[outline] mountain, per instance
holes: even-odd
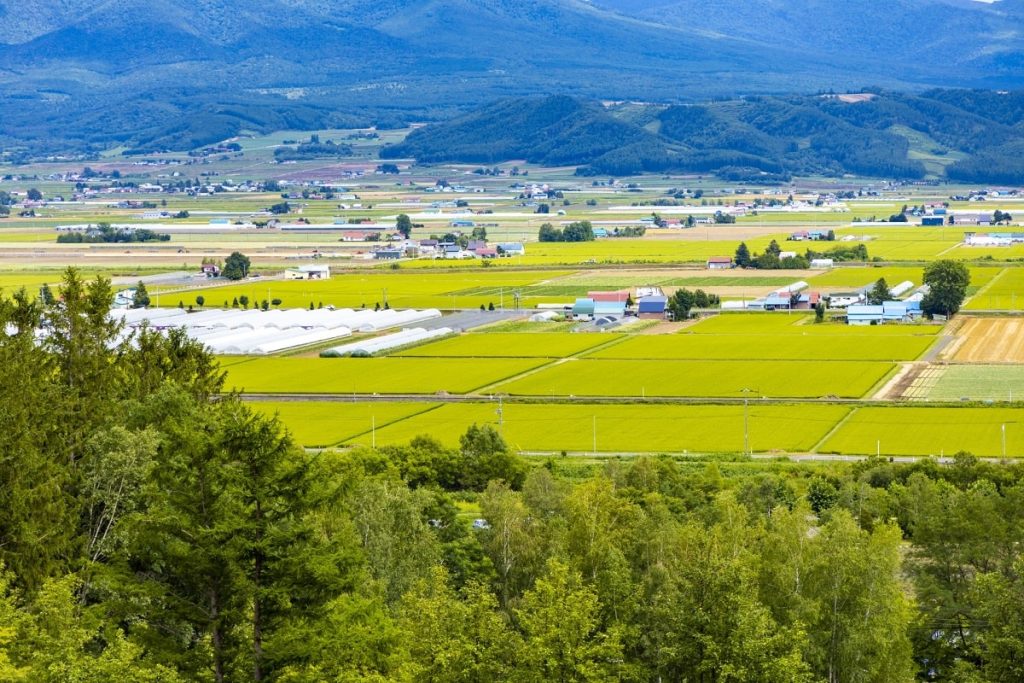
[[[402,142],[382,149],[382,158],[414,158],[423,162],[459,161],[488,164],[519,159],[541,164],[576,165],[580,174],[622,175],[664,171],[713,172],[729,179],[747,182],[787,180],[792,175],[854,175],[909,179],[932,177],[964,181],[1015,184],[1024,182],[1024,91],[1000,94],[987,91],[935,90],[920,94],[878,93],[812,96],[758,96],[685,105],[601,104],[562,96],[507,99],[453,119],[417,129]]]
[[[566,92],[596,99],[684,102],[740,94],[844,90],[868,85],[908,89],[942,86],[1011,88],[1024,86],[1024,0],[1005,0],[992,4],[961,0],[849,0],[728,0],[712,3],[685,0],[275,0],[0,0],[0,143],[10,150],[97,150],[118,142],[146,149],[204,144],[229,131],[268,130],[281,124],[352,125],[375,122],[393,126],[411,120],[438,119],[500,97]]]

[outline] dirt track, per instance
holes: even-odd
[[[972,318],[966,320],[958,331],[954,360],[960,362],[995,363],[1024,363],[1024,318]]]

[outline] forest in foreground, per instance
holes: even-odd
[[[86,281],[69,269],[58,296],[44,302],[20,292],[0,303],[0,681],[701,681],[880,683],[919,680],[985,682],[1024,680],[1024,483],[1021,465],[985,463],[961,453],[950,468],[928,461],[905,466],[878,459],[831,466],[642,457],[583,467],[566,459],[526,460],[513,453],[491,427],[472,427],[453,451],[426,435],[402,447],[340,452],[298,449],[278,421],[255,413],[236,396],[221,394],[223,376],[215,359],[183,335],[145,332],[126,342],[107,314],[112,294],[109,280]]]

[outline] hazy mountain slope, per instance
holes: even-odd
[[[717,35],[722,34],[759,41],[799,46],[809,55],[819,59],[842,51],[850,62],[875,71],[880,63],[888,62],[895,71],[912,79],[914,74],[927,78],[944,69],[951,84],[958,81],[962,73],[972,73],[980,82],[990,78],[994,82],[1001,77],[1015,78],[1021,66],[1021,54],[1024,49],[1024,0],[1004,0],[992,4],[970,0],[845,0],[839,3],[832,0],[717,0],[712,4],[701,0],[594,0],[594,5],[639,18]]]
[[[984,182],[1024,182],[1024,157],[1000,151],[1024,149],[1024,129],[1020,125],[1024,94],[992,95],[955,91],[936,91],[923,95],[881,94],[870,100],[851,103],[828,97],[754,97],[696,105],[650,106],[647,116],[627,109],[608,108],[566,97],[515,99],[501,101],[445,123],[431,125],[411,133],[404,143],[385,148],[382,155],[389,158],[412,157],[425,162],[457,161],[489,163],[523,158],[537,163],[578,165],[583,173],[623,175],[662,170],[713,172],[739,181],[780,180],[793,175],[823,174],[834,175],[852,174],[913,179],[926,175],[925,165],[911,157],[911,140],[900,130],[915,130],[947,149],[972,156],[946,169],[950,178]]]
[[[329,116],[370,121],[431,117],[454,107],[465,109],[499,97],[564,92],[595,98],[676,102],[749,93],[811,92],[872,84],[890,88],[953,86],[1024,87],[1021,39],[1024,0],[1005,0],[992,6],[960,0],[849,0],[725,0],[713,3],[692,0],[297,0],[0,0],[0,145],[34,149],[90,148],[107,139],[106,131],[91,129],[97,107],[118,103],[104,111],[108,126],[131,144],[175,144],[176,116],[219,122],[198,140],[243,127],[268,128],[281,117],[271,111],[299,110],[303,121],[315,110]],[[226,126],[232,115],[221,106],[230,100],[255,114]]]

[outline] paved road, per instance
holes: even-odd
[[[499,311],[481,311],[477,309],[464,309],[444,316],[440,318],[419,323],[416,326],[428,329],[436,329],[442,327],[465,330],[497,322],[524,318],[531,312],[525,311],[513,311],[509,310]]]

